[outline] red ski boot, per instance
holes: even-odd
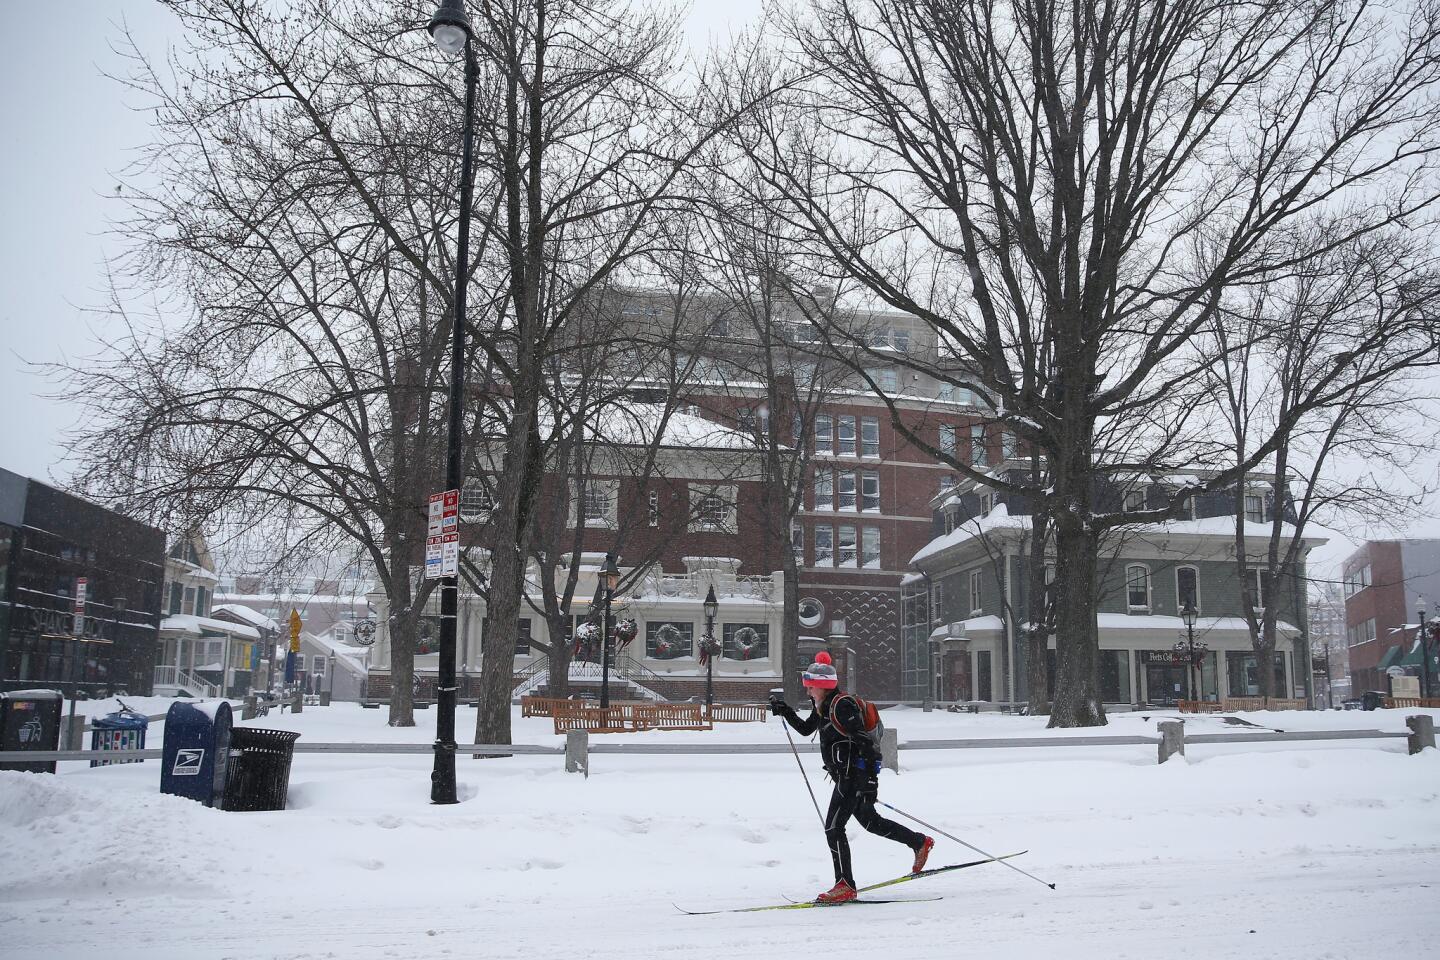
[[[857,894],[854,888],[846,881],[840,880],[828,891],[819,895],[816,899],[816,903],[827,904],[840,904],[856,899]]]
[[[934,838],[926,836],[920,848],[916,850],[911,872],[914,873],[919,873],[923,870],[935,843]]]

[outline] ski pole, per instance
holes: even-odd
[[[782,719],[782,726],[789,742],[794,756],[812,800],[814,807],[823,829],[825,828],[825,820],[818,807],[818,803],[805,771],[789,729],[789,725]]]
[[[1056,885],[1042,880],[1018,867],[960,839],[937,827],[883,801],[876,800],[878,804],[917,823],[930,829],[990,859],[1047,886],[1052,890],[1056,889]]]

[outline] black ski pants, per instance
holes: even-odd
[[[877,783],[859,777],[835,784],[825,822],[825,832],[833,863],[836,880],[846,880],[852,887],[856,886],[852,870],[850,848],[846,834],[846,825],[852,816],[868,832],[905,845],[913,851],[918,851],[924,841],[924,836],[882,816],[876,811]]]

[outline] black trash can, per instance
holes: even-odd
[[[58,751],[63,697],[61,691],[41,689],[0,693],[0,751]],[[0,763],[0,769],[6,770],[56,773],[56,761],[19,762],[13,761]]]
[[[231,730],[229,763],[223,806],[227,811],[273,811],[285,809],[288,792],[288,783],[294,744],[301,734],[295,732],[239,727]]]
[[[1381,691],[1368,691],[1362,694],[1362,709],[1366,711],[1372,711],[1383,707],[1387,695]]]

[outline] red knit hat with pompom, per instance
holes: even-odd
[[[802,673],[802,682],[805,687],[810,687],[826,689],[835,689],[838,684],[838,676],[833,664],[832,657],[827,652],[821,651],[815,655],[815,661]]]

